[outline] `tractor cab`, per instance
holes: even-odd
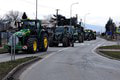
[[[41,23],[41,21],[39,20],[30,20],[26,19],[28,20],[21,20],[21,22],[18,22],[18,26],[19,30],[22,29],[30,29],[31,30],[40,29]]]

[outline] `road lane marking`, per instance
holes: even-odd
[[[96,53],[95,50],[95,49],[104,44],[104,42],[100,43],[95,47],[92,49],[92,53]]]
[[[63,49],[56,51],[59,52],[60,52],[68,49],[69,48],[65,48]]]

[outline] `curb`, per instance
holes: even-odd
[[[100,55],[110,59],[117,60],[119,60],[120,62],[120,59],[115,58],[104,54],[105,53],[99,52],[102,51],[98,49],[100,48],[96,48],[95,52]]]
[[[120,52],[120,49],[100,49],[98,48],[99,51],[113,51]]]
[[[39,57],[37,57],[37,58],[30,60],[21,64],[17,66],[8,73],[2,80],[15,80],[13,76],[15,76],[13,75],[22,69],[22,68],[35,62],[43,58]]]

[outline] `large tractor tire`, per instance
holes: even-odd
[[[87,36],[87,41],[90,41],[91,40],[91,36],[89,36],[91,35]]]
[[[80,43],[82,43],[82,36],[79,36],[78,41]]]
[[[69,46],[74,47],[74,39],[73,41],[72,39],[71,44],[71,45]]]
[[[37,38],[29,38],[27,41],[27,45],[28,47],[27,52],[32,53],[33,53],[37,52],[38,48],[38,42]]]
[[[54,46],[53,37],[50,37],[49,40],[49,47],[53,47]]]
[[[87,40],[90,41],[91,39],[89,36]]]
[[[69,44],[68,38],[63,38],[62,43],[63,41],[63,47],[68,47],[70,43]]]
[[[48,43],[49,45],[48,40],[48,36],[45,32],[43,35],[42,33],[42,38],[40,44],[41,42],[40,46],[41,44],[41,49],[39,50],[44,52],[47,51],[48,47]]]
[[[96,40],[96,36],[95,35],[94,40]]]
[[[82,43],[84,43],[84,37],[82,35]]]

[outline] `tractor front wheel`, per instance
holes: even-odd
[[[38,47],[38,43],[37,38],[29,38],[27,42],[28,49],[27,52],[33,53],[37,52]]]

